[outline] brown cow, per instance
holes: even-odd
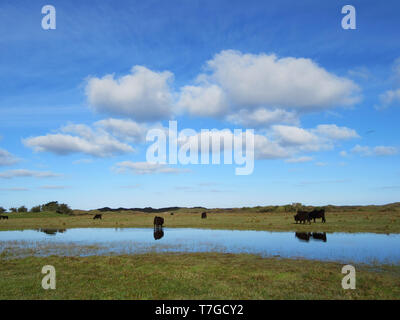
[[[96,219],[102,219],[102,215],[100,214],[96,214],[93,219],[95,220]]]

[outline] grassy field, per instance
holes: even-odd
[[[400,266],[379,265],[373,266],[357,265],[357,290],[343,290],[341,286],[342,275],[341,271],[342,265],[338,263],[291,259],[263,258],[254,255],[213,253],[189,254],[154,253],[120,256],[67,257],[60,256],[16,258],[10,250],[0,253],[0,299],[274,299],[400,299]],[[400,233],[400,207],[388,208],[377,207],[345,208],[331,210],[326,213],[327,222],[323,224],[319,221],[310,225],[295,225],[293,217],[294,213],[263,208],[221,209],[208,210],[199,208],[174,210],[174,216],[169,213],[146,213],[130,211],[118,212],[104,212],[102,220],[92,220],[97,211],[76,211],[70,216],[52,212],[8,214],[9,220],[0,220],[0,230],[14,230],[48,228],[59,229],[96,227],[113,228],[136,227],[152,228],[155,215],[165,217],[165,228],[196,228],[279,231],[352,232]],[[57,272],[57,289],[46,291],[41,288],[41,268],[45,265],[54,265]],[[201,219],[200,214],[207,210],[208,219]]]
[[[165,218],[165,227],[174,228],[198,228],[221,229],[254,230],[285,231],[356,232],[395,233],[400,233],[400,209],[382,210],[371,209],[367,207],[360,210],[347,210],[326,212],[327,223],[322,224],[320,219],[310,225],[296,225],[293,218],[294,212],[265,212],[261,209],[254,208],[226,210],[205,210],[209,213],[207,219],[201,219],[200,215],[205,209],[179,209],[171,216],[169,212],[163,213],[115,212],[103,213],[103,220],[93,220],[92,218],[96,211],[89,212],[81,211],[76,211],[75,215],[71,216],[48,212],[32,213],[16,213],[8,214],[10,220],[0,220],[0,230],[14,230],[44,228],[64,229],[69,228],[104,227],[152,227],[154,216],[158,215]]]
[[[271,258],[262,258],[253,255],[239,254],[205,253],[203,254],[150,254],[108,257],[104,256],[82,257],[59,257],[53,256],[45,258],[32,257],[21,259],[2,260],[0,271],[0,300],[7,299],[400,299],[400,266],[356,266],[356,290],[343,290],[341,286],[343,275],[341,271],[343,265],[337,263]],[[56,290],[45,290],[40,286],[43,276],[41,272],[43,265],[53,265],[56,270]]]

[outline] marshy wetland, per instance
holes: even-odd
[[[41,256],[59,255],[67,256],[113,255],[175,252],[176,253],[199,253],[216,252],[234,254],[254,254],[263,257],[302,258],[323,261],[334,261],[343,263],[390,264],[400,264],[400,234],[348,233],[284,232],[203,229],[187,228],[162,228],[162,236],[157,236],[158,231],[148,228],[78,228],[74,229],[46,229],[15,231],[0,231],[0,252],[13,252],[14,256],[24,257],[32,255]]]
[[[76,211],[71,215],[64,215],[51,212],[9,214],[9,220],[0,220],[0,299],[289,299],[400,299],[400,211],[398,206],[384,207],[337,208],[326,212],[326,223],[296,224],[292,213],[263,207],[236,209],[209,209],[197,208],[151,213],[133,211],[101,212],[102,219],[92,220],[99,211]],[[54,265],[57,271],[57,289],[51,292],[41,289],[41,267],[48,264]],[[357,272],[357,290],[343,290],[341,286],[342,268],[345,264],[355,265]],[[156,215],[164,218],[165,224],[161,234],[156,235],[152,225]],[[207,219],[201,219],[201,213],[207,210]]]

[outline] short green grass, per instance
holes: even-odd
[[[34,257],[19,259],[4,259],[0,261],[0,300],[9,299],[400,299],[400,266],[356,266],[356,290],[344,290],[341,286],[342,276],[341,272],[343,265],[338,263],[270,258],[262,258],[254,255],[213,253],[183,254],[152,254],[125,256],[60,257],[52,256],[44,258]],[[43,276],[41,272],[43,265],[53,265],[56,270],[56,290],[45,290],[40,286]]]
[[[127,227],[152,227],[154,216],[158,215],[165,218],[165,226],[171,228],[198,228],[221,229],[254,230],[283,231],[348,232],[400,233],[400,209],[395,209],[386,211],[367,209],[356,211],[338,211],[325,213],[327,221],[324,225],[319,218],[316,223],[302,225],[294,223],[293,212],[264,212],[260,210],[246,209],[222,210],[224,209],[206,210],[208,214],[207,219],[200,219],[202,209],[180,209],[171,216],[169,212],[163,213],[117,212],[103,212],[103,220],[92,220],[93,216],[97,211],[83,212],[70,216],[49,212],[8,214],[10,220],[0,220],[0,230],[14,230],[44,228],[64,229],[69,228],[104,227],[122,228]]]

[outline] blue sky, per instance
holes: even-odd
[[[31,206],[53,200],[68,203],[74,208],[172,206],[236,207],[300,202],[308,204],[379,204],[398,201],[400,182],[398,121],[400,114],[400,55],[398,1],[351,1],[356,10],[357,30],[343,30],[341,9],[348,1],[196,1],[192,0],[148,1],[35,1],[2,0],[0,8],[0,207]],[[168,120],[178,120],[178,129],[256,129],[256,159],[253,175],[235,176],[234,165],[167,165],[168,170],[146,167],[146,151],[149,144],[144,139],[147,130],[154,127],[168,127]],[[56,8],[57,30],[43,30],[41,8],[49,3]]]

